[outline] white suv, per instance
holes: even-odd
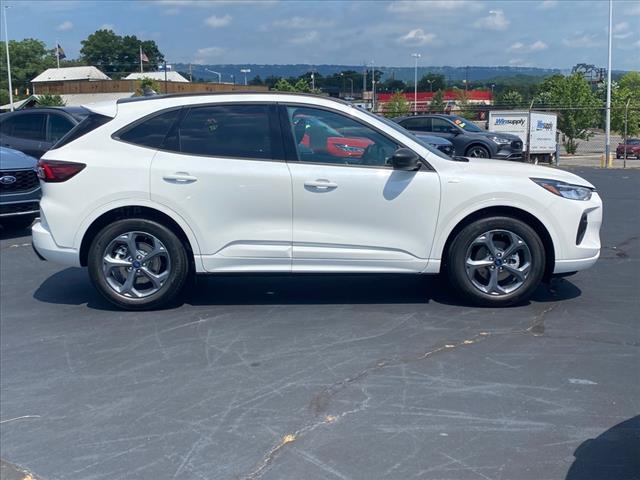
[[[191,273],[246,272],[414,273],[435,274],[446,271],[455,289],[471,302],[500,306],[526,300],[542,279],[591,267],[599,256],[602,203],[592,184],[573,174],[555,169],[496,160],[449,158],[396,124],[348,104],[317,96],[277,93],[162,96],[94,105],[91,115],[41,158],[39,169],[43,191],[40,221],[33,226],[33,245],[40,257],[69,266],[87,266],[94,285],[109,301],[128,309],[155,308],[176,300]]]

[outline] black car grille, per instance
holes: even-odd
[[[453,156],[454,154],[454,150],[453,146],[447,145],[440,145],[436,147],[438,148],[437,149],[449,156]]]
[[[514,140],[516,141],[512,141],[511,144],[512,149],[521,150],[523,146],[523,142],[519,140]]]
[[[17,171],[0,171],[0,193],[15,193],[31,191],[39,187],[39,181],[35,170],[21,170]],[[10,183],[9,183],[12,176],[16,180]]]
[[[39,211],[39,202],[35,201],[33,202],[29,202],[19,203],[0,205],[0,215],[10,215],[23,213],[28,212],[35,212]]]

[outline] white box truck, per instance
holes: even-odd
[[[557,115],[552,113],[533,111],[490,111],[489,115],[488,130],[494,132],[502,132],[518,135],[523,142],[523,152],[529,152],[530,161],[535,163],[542,162],[551,162],[555,156],[556,150]]]

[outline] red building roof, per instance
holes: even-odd
[[[466,92],[469,100],[478,101],[486,101],[488,102],[492,101],[492,95],[490,90],[470,90]],[[417,98],[418,102],[423,102],[427,101],[430,102],[435,94],[435,92],[417,92]],[[443,98],[444,101],[453,101],[457,100],[457,92],[453,90],[449,90],[442,92],[444,93]],[[389,101],[393,94],[391,93],[381,93],[377,95],[379,102],[385,103]],[[414,92],[404,92],[403,94],[407,101],[414,102]]]

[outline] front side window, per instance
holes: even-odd
[[[17,115],[3,122],[3,133],[14,137],[37,141],[44,141],[46,137],[45,134],[45,128],[46,114],[42,113],[30,114]]]
[[[433,117],[432,120],[432,132],[437,133],[450,133],[453,127],[447,120],[441,118]]]
[[[59,140],[74,127],[73,123],[62,115],[54,114],[49,114],[49,130],[48,141],[52,142],[56,142]]]
[[[175,109],[167,111],[146,119],[134,125],[118,135],[118,139],[138,145],[154,148],[160,148],[166,136],[178,117],[181,109]]]
[[[347,165],[378,166],[388,166],[390,159],[397,148],[397,144],[392,140],[363,124],[344,115],[325,110],[306,107],[286,107],[299,162]]]
[[[183,119],[176,133],[177,139],[168,139],[169,143],[175,143],[181,153],[222,157],[261,159],[272,159],[272,153],[268,105],[214,105],[191,108]]]

